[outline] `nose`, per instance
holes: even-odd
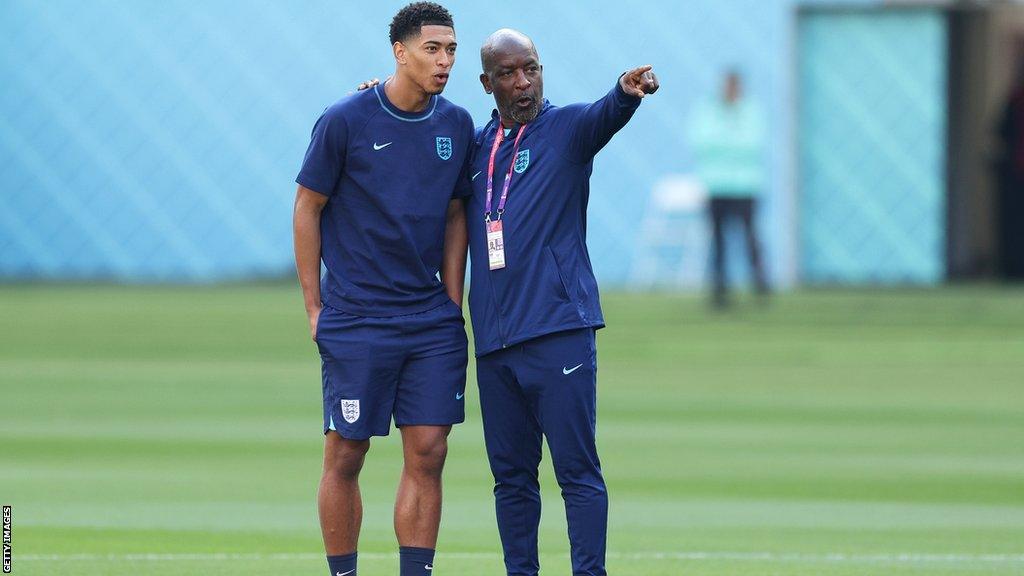
[[[441,55],[438,64],[442,69],[446,69],[452,66],[454,56],[450,55],[446,51],[441,51]]]
[[[532,83],[523,71],[521,70],[517,70],[516,77],[515,87],[520,90],[524,90],[530,87]]]

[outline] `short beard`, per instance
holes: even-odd
[[[509,108],[507,117],[518,125],[525,125],[534,120],[539,114],[541,107],[541,103],[539,100],[535,100],[526,110],[521,110],[513,106]]]

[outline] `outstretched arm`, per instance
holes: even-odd
[[[621,129],[631,118],[644,96],[655,93],[661,85],[649,64],[633,69],[621,75],[615,87],[606,96],[594,103],[584,106],[576,119],[572,133],[571,151],[578,160],[588,161],[610,141],[611,137]]]

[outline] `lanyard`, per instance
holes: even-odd
[[[503,130],[499,121],[498,128],[492,148],[489,160],[487,178],[485,214],[485,221],[489,222],[492,213],[493,179],[496,153],[503,139]],[[497,209],[497,221],[501,219],[507,199],[513,170],[518,152],[520,141],[526,127],[525,123],[520,128],[515,139],[514,147],[510,164],[504,182],[502,192]]]

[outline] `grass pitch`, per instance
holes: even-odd
[[[1024,574],[1024,290],[974,288],[931,291],[809,292],[781,296],[763,310],[750,303],[723,315],[708,311],[698,296],[607,295],[604,299],[609,328],[599,334],[599,443],[611,497],[609,570],[615,576],[740,575],[919,575]],[[110,575],[237,575],[325,574],[314,498],[321,458],[319,364],[305,321],[297,287],[249,286],[198,288],[45,287],[0,287],[0,503],[13,505],[13,574]],[[436,565],[439,576],[499,575],[503,573],[471,365],[467,422],[453,432],[445,480],[446,500]],[[366,510],[360,549],[360,575],[369,576],[398,573],[390,511],[400,466],[399,437],[374,440],[362,480]],[[564,516],[548,459],[543,468],[542,574],[570,574]]]

